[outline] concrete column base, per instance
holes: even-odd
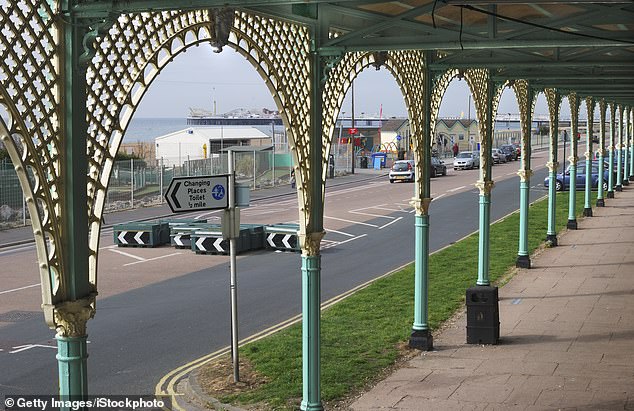
[[[615,185],[615,190],[618,192],[622,192],[622,185],[617,185],[616,187]]]
[[[629,185],[629,183],[628,179],[623,179],[622,184],[622,185],[627,186]]]
[[[518,255],[516,262],[516,267],[529,269],[531,268],[531,264],[530,257],[526,255]]]
[[[608,191],[607,194],[607,198],[609,199],[614,198],[614,191]]]
[[[567,223],[567,228],[573,230],[577,230],[578,226],[577,224],[577,220],[576,219],[572,220],[569,219]]]
[[[586,217],[593,217],[592,208],[584,208],[583,212],[583,216]]]
[[[605,203],[604,199],[597,199],[596,204],[597,207],[605,207]]]
[[[430,330],[412,330],[412,332],[409,341],[409,347],[417,349],[424,351],[429,351],[433,350],[433,337]]]
[[[630,180],[628,181],[634,181],[634,175],[630,175],[628,179]]]

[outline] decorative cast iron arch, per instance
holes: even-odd
[[[91,252],[91,272],[96,273],[96,260],[101,220],[108,183],[115,156],[131,119],[143,96],[160,71],[178,55],[193,46],[206,42],[216,43],[215,26],[219,24],[207,11],[143,13],[120,16],[107,35],[95,43],[96,54],[88,71],[89,167],[89,203],[91,230],[90,244]],[[306,181],[308,171],[301,167],[308,154],[309,99],[308,94],[308,32],[306,28],[286,22],[279,22],[242,12],[235,12],[227,44],[241,54],[259,73],[272,95],[288,132],[292,152],[300,169],[299,182]],[[310,210],[309,200],[300,189],[300,204]],[[133,59],[136,50],[143,50],[142,56]],[[125,69],[120,62],[127,62]]]
[[[55,18],[59,11],[56,3],[26,0],[18,7],[0,7],[0,25],[3,29],[0,41],[0,104],[8,115],[7,120],[0,118],[0,138],[6,147],[19,179],[30,214],[38,257],[38,265],[42,286],[42,300],[44,305],[52,305],[67,298],[64,294],[66,287],[62,285],[63,259],[61,253],[61,203],[60,194],[65,166],[61,160],[61,127],[62,67],[59,59],[60,47],[60,21]]]

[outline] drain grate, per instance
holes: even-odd
[[[0,314],[0,322],[18,322],[32,319],[40,317],[43,315],[42,312],[34,311],[24,311],[15,310]]]

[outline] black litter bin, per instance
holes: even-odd
[[[498,292],[498,287],[482,286],[468,288],[466,294],[467,318],[467,344],[497,344],[499,339],[499,330],[500,326],[499,321]]]
[[[360,158],[360,167],[363,168],[368,168],[368,157],[364,156],[363,156],[361,157]]]

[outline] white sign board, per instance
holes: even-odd
[[[168,188],[165,195],[165,199],[173,212],[199,211],[204,210],[225,209],[229,207],[228,201],[229,179],[229,175],[216,175],[214,176],[190,177],[178,177],[173,179]]]

